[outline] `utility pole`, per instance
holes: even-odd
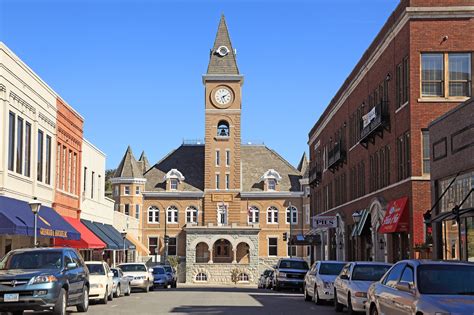
[[[290,252],[290,258],[292,258],[292,248],[293,250],[292,241],[292,234],[293,216],[293,210],[292,205],[290,200],[289,204],[290,222],[290,234],[288,240]]]

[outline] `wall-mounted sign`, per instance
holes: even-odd
[[[337,220],[336,216],[314,216],[313,219],[313,228],[317,229],[321,229],[336,228],[337,226]]]
[[[375,119],[376,115],[376,112],[375,107],[367,113],[367,114],[362,117],[363,121],[363,128],[364,128],[369,125],[372,120]]]

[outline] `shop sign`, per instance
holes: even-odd
[[[363,121],[363,128],[366,128],[376,117],[376,112],[375,107],[367,113],[367,114],[362,117]]]
[[[314,216],[313,219],[313,228],[318,229],[338,228],[337,227],[337,220],[336,216]]]
[[[68,237],[68,233],[67,231],[59,230],[55,230],[43,228],[40,228],[39,232],[41,236],[54,237],[66,238]]]

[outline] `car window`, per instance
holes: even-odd
[[[405,263],[402,263],[395,265],[386,276],[382,282],[383,284],[391,287],[395,287],[399,280],[401,276],[402,272],[406,265]]]
[[[67,252],[68,254],[71,258],[73,262],[77,264],[78,265],[76,266],[83,267],[81,260],[78,256],[74,251],[69,251]]]
[[[417,268],[417,285],[418,289],[421,294],[440,295],[457,295],[474,296],[474,265],[446,264],[425,264],[427,265],[422,265]]]
[[[65,252],[64,259],[64,265],[65,267],[69,264],[74,262],[69,254],[69,252]]]
[[[347,265],[341,270],[340,275],[346,275],[348,276],[349,274],[350,264]]]
[[[153,268],[153,274],[165,274],[165,269],[160,267],[157,267]]]
[[[280,260],[279,268],[284,269],[298,269],[307,270],[309,269],[308,265],[306,261],[288,260],[282,260],[281,262]]]
[[[144,265],[140,264],[132,264],[128,265],[121,265],[120,268],[121,268],[123,272],[146,272],[147,270],[147,269]]]
[[[120,277],[120,274],[118,270],[116,269],[112,269],[113,274],[114,272],[114,277]]]
[[[357,264],[354,268],[352,274],[352,280],[357,281],[370,281],[372,282],[379,281],[387,271],[389,268],[390,270],[390,265],[365,265]]]
[[[26,252],[21,252],[9,253],[3,262],[1,267],[5,270],[22,269],[60,269],[62,266],[62,252],[58,251],[28,251]]]
[[[103,275],[107,274],[105,272],[104,266],[101,264],[88,264],[86,263],[87,266],[90,274],[93,275]]]
[[[401,282],[409,283],[413,288],[414,282],[414,272],[412,267],[410,266],[406,266],[405,270],[404,270],[400,279],[400,283]]]
[[[339,275],[341,271],[344,267],[347,264],[343,263],[321,263],[319,270],[319,274],[322,275]]]

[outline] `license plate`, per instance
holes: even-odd
[[[18,302],[19,300],[19,294],[4,294],[4,302]]]

